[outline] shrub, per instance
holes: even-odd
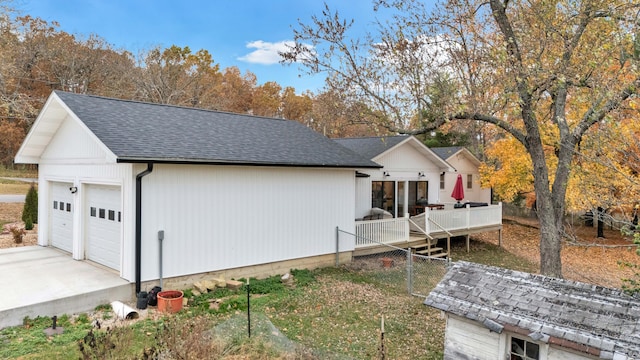
[[[32,230],[34,228],[32,219],[33,218],[29,217],[25,220],[25,230]]]
[[[29,218],[31,219],[32,223],[38,224],[38,198],[37,191],[35,188],[34,184],[32,184],[26,196],[22,216],[22,220],[26,223]]]
[[[23,239],[23,237],[26,233],[25,229],[15,225],[10,227],[9,228],[9,232],[10,231],[13,237],[15,243],[18,244],[22,243]]]

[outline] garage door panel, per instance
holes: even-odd
[[[73,248],[73,213],[75,209],[73,209],[73,195],[68,189],[73,185],[70,183],[51,182],[51,198],[49,202],[50,225],[50,244],[54,247],[61,249],[68,252],[72,252]]]
[[[87,188],[88,210],[86,233],[86,258],[117,270],[120,268],[121,229],[121,197],[120,187],[108,186],[89,185]]]

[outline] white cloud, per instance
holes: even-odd
[[[256,49],[251,52],[237,59],[246,62],[267,65],[275,64],[282,60],[282,57],[277,53],[286,51],[288,50],[287,46],[294,46],[294,41],[267,42],[261,40],[250,42],[245,46],[250,49]]]

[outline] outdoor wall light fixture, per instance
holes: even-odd
[[[425,176],[424,172],[419,172],[418,175],[420,177],[425,177]]]
[[[78,190],[76,186],[73,186],[69,188],[70,192],[73,194],[75,194],[77,191]]]
[[[389,172],[385,171],[383,172],[383,176],[387,177],[390,176]]]

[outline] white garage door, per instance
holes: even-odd
[[[72,252],[73,238],[73,212],[75,211],[73,203],[73,195],[69,189],[72,185],[71,183],[51,182],[51,198],[49,203],[50,225],[50,242],[52,246],[68,252]]]
[[[122,221],[121,204],[121,191],[119,186],[109,186],[87,185],[87,202],[88,204],[85,216],[87,220],[86,233],[86,258],[111,268],[118,270],[120,269],[121,226]]]

